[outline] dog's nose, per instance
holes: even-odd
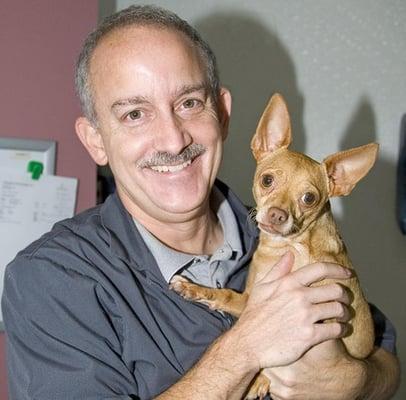
[[[283,210],[279,208],[275,207],[271,207],[268,212],[269,219],[271,223],[276,225],[280,225],[287,221],[288,217],[288,214]]]

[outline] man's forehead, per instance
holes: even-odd
[[[166,65],[169,61],[186,64],[183,67],[184,70],[196,69],[204,73],[205,63],[201,53],[195,44],[183,33],[171,28],[151,26],[130,26],[118,28],[109,33],[100,42],[95,49],[90,60],[89,73],[92,82],[97,74],[103,74],[107,71],[114,70],[114,73],[127,68],[132,67],[137,63],[139,69],[144,68],[140,65],[147,62],[147,67],[157,68],[161,66],[163,70],[167,70]]]
[[[205,64],[198,50],[191,40],[181,33],[163,28],[150,26],[143,27],[124,27],[108,35],[96,48],[90,67],[90,80],[95,102],[102,102],[109,108],[114,108],[125,105],[152,102],[158,96],[168,94],[173,100],[184,93],[201,90],[207,95],[208,89],[207,75],[205,73]]]
[[[147,47],[154,43],[157,46],[164,43],[168,44],[175,43],[183,47],[188,50],[196,48],[190,39],[183,33],[173,28],[157,25],[147,25],[131,25],[115,28],[104,36],[97,45],[94,51],[94,56],[97,56],[101,52],[115,50],[117,47],[130,46],[135,49],[146,49],[153,50],[153,47]]]

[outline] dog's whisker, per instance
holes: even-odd
[[[289,234],[295,234],[299,232],[300,230],[300,226],[296,223],[294,223],[291,228]]]
[[[254,207],[250,209],[247,215],[247,221],[250,221],[256,223],[257,221],[256,222],[257,209]]]

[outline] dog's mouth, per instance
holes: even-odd
[[[300,228],[298,224],[294,221],[290,223],[282,224],[283,225],[269,224],[263,223],[258,221],[258,227],[263,233],[279,236],[286,237],[297,234],[300,230]]]
[[[281,235],[283,234],[280,229],[276,229],[274,225],[268,224],[258,223],[258,226],[260,230],[266,233],[273,234],[277,234]],[[279,228],[281,228],[280,226]]]

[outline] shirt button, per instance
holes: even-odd
[[[220,283],[220,282],[217,281],[216,284],[217,288],[220,289],[222,287]]]

